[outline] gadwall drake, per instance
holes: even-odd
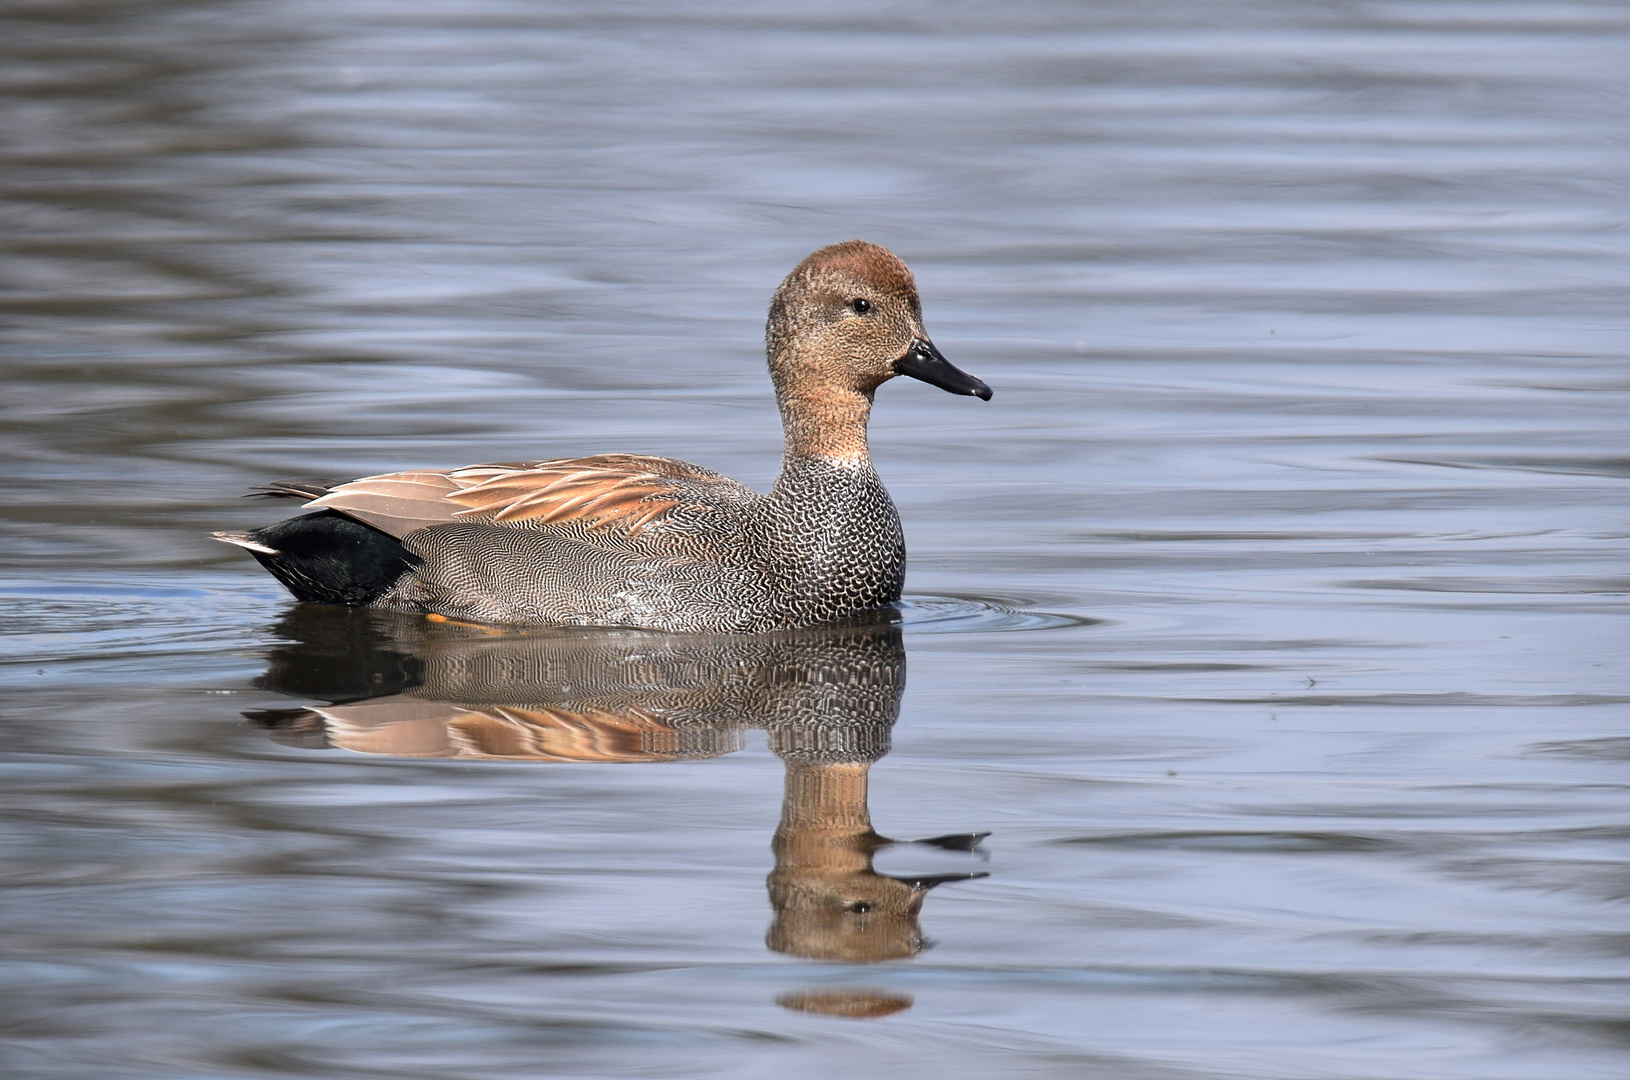
[[[900,842],[876,832],[868,808],[870,766],[888,753],[906,682],[907,664],[900,626],[886,613],[766,634],[679,634],[554,627],[493,632],[490,628],[384,612],[297,605],[272,630],[285,641],[273,647],[257,688],[337,704],[244,712],[245,717],[282,745],[405,757],[492,760],[550,765],[700,761],[743,748],[748,730],[762,730],[786,769],[782,811],[772,842],[775,866],[765,881],[775,918],[765,939],[770,949],[795,956],[852,963],[905,959],[928,946],[918,922],[928,893],[939,885],[987,876],[982,869],[896,876],[877,870],[874,857],[884,849],[973,853],[987,833],[961,833]],[[860,1001],[800,996],[787,1007],[841,1012],[872,1007]],[[932,863],[944,866],[958,855],[935,855]]]
[[[621,454],[385,474],[345,482],[308,478],[273,482],[253,494],[303,498],[314,512],[254,531],[214,533],[215,538],[245,548],[300,600],[430,614],[484,623],[612,626],[681,631],[755,632],[809,625],[893,604],[900,598],[906,552],[898,514],[869,458],[866,431],[875,388],[897,375],[909,375],[951,392],[990,399],[990,387],[946,361],[924,331],[915,280],[903,262],[881,246],[850,240],[815,251],[790,273],[771,300],[766,336],[769,366],[786,436],[782,472],[768,495],[685,461]]]

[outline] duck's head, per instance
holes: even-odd
[[[905,264],[887,249],[858,239],[824,247],[804,259],[785,279],[772,299],[766,331],[771,372],[779,392],[799,394],[832,390],[859,392],[869,398],[878,386],[897,375],[907,375],[954,393],[990,399],[993,393],[987,384],[950,364],[933,345],[923,325],[920,301],[912,274]]]
[[[813,959],[868,963],[912,957],[929,946],[918,921],[928,891],[939,884],[987,876],[982,872],[899,879],[873,871],[868,853],[863,867],[843,866],[840,858],[831,866],[779,866],[768,877],[767,885],[775,917],[765,940],[772,951]]]

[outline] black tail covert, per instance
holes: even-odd
[[[406,550],[398,538],[331,510],[325,510],[274,523],[249,535],[256,542],[276,551],[272,554],[251,550],[251,554],[300,601],[360,606],[376,601],[404,574],[414,569],[421,561]]]

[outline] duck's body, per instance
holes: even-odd
[[[670,630],[754,631],[805,625],[894,603],[899,598],[906,554],[898,515],[871,464],[835,466],[816,458],[791,461],[767,496],[685,462],[628,455],[605,456],[379,476],[336,485],[291,480],[266,492],[316,496],[308,505],[328,513],[292,519],[233,541],[259,544],[250,550],[301,599],[427,612],[486,623],[620,626]],[[316,539],[324,555],[350,550],[342,578],[297,559],[302,542]],[[591,504],[584,515],[542,520],[572,498]],[[536,501],[540,514],[528,516],[526,500]]]
[[[781,476],[767,496],[689,463],[660,458],[619,455],[388,474],[353,481],[297,480],[268,485],[260,494],[306,497],[313,513],[248,533],[219,533],[216,537],[246,548],[300,599],[422,612],[481,622],[615,626],[668,630],[749,632],[803,626],[893,604],[900,596],[906,552],[898,514],[869,458],[865,430],[876,386],[897,374],[911,374],[949,390],[989,398],[989,388],[944,361],[923,331],[915,286],[903,263],[880,247],[853,241],[817,251],[789,275],[772,303],[768,334],[770,365],[787,437]]]

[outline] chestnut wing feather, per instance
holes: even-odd
[[[516,528],[534,528],[581,520],[594,527],[634,535],[675,508],[696,508],[700,497],[732,501],[752,494],[731,479],[682,461],[626,454],[610,454],[580,458],[472,466],[447,472],[406,472],[367,477],[340,485],[306,506],[332,508],[398,537],[420,528],[460,521],[479,521]]]
[[[419,699],[403,695],[310,710],[324,721],[324,733],[331,744],[364,753],[419,757],[498,758],[556,761],[657,761],[686,755],[679,753],[678,734],[663,721],[659,713],[630,705],[617,708],[489,705],[474,705]]]
[[[458,489],[458,485],[446,472],[412,471],[365,477],[335,486],[328,493],[305,504],[306,508],[330,508],[399,538],[417,529],[454,521],[458,507],[446,501],[447,496]]]
[[[667,459],[618,454],[537,462],[501,471],[478,467],[449,474],[459,482],[475,481],[446,497],[461,508],[456,512],[460,520],[481,520],[514,527],[540,527],[579,519],[601,529],[618,529],[632,536],[677,507],[698,508],[697,497],[744,493],[738,484],[718,474],[688,464]]]

